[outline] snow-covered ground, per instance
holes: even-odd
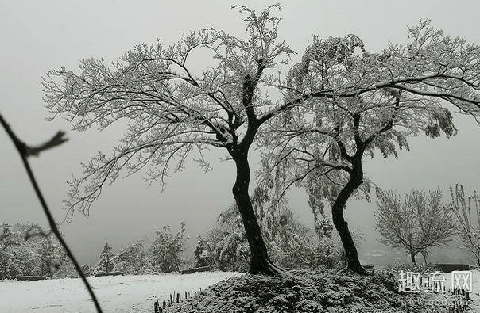
[[[215,283],[233,276],[242,275],[237,273],[212,272],[214,273],[196,273],[192,274],[127,276],[93,277],[88,278],[91,283],[105,313],[116,312],[120,313],[135,312],[141,313],[145,312],[152,313],[155,295],[161,301],[168,299],[170,293],[177,292],[184,293],[185,291],[193,293]],[[0,313],[20,313],[24,312],[47,313],[57,313],[61,312],[78,313],[95,312],[94,306],[80,279],[60,279],[52,280],[26,282],[22,281],[0,281]]]
[[[155,296],[161,301],[168,299],[169,295],[175,291],[183,294],[186,291],[192,293],[225,279],[243,274],[235,273],[212,272],[214,273],[203,273],[167,275],[120,276],[110,277],[90,277],[89,280],[93,286],[105,313],[115,312],[122,313],[152,313]],[[93,305],[83,285],[79,279],[61,279],[29,282],[17,281],[0,281],[0,313],[20,313],[24,312],[51,313],[67,312],[72,313],[84,313],[95,312]],[[480,311],[480,270],[473,270],[473,290],[472,297],[475,302],[473,312]],[[449,274],[446,274],[446,287],[450,286]]]

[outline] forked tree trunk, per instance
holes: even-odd
[[[347,268],[359,274],[366,274],[367,272],[360,263],[358,257],[358,253],[347,223],[344,218],[344,211],[347,201],[354,192],[363,182],[363,175],[361,163],[361,158],[360,161],[353,162],[353,168],[348,182],[340,192],[332,206],[332,217],[334,225],[339,234],[341,240],[345,251],[347,262]]]
[[[255,274],[272,275],[276,275],[280,273],[281,269],[274,265],[270,258],[269,258],[266,246],[261,234],[261,230],[254,211],[248,191],[250,180],[250,167],[246,155],[243,157],[238,157],[234,159],[236,164],[237,172],[236,180],[232,190],[236,203],[240,212],[244,227],[245,227],[246,235],[250,248],[251,259],[250,260],[250,273]]]

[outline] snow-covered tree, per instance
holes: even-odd
[[[136,275],[141,274],[146,265],[147,261],[147,251],[144,244],[144,240],[138,240],[138,241],[123,248],[113,257],[114,271],[119,272],[126,274]]]
[[[11,226],[7,223],[3,223],[1,227],[0,244],[0,277],[4,278],[8,277],[13,278],[19,275],[45,275],[48,273],[44,270],[41,252],[42,246],[46,245],[48,238],[47,234],[43,231],[41,227],[33,223],[17,223]]]
[[[95,200],[99,197],[105,184],[114,182],[123,170],[130,176],[148,167],[147,180],[151,183],[156,181],[162,184],[172,168],[180,171],[190,157],[205,168],[210,168],[202,152],[211,147],[223,149],[236,166],[236,177],[232,191],[242,218],[250,250],[250,269],[252,273],[275,274],[280,270],[271,262],[253,210],[249,193],[251,174],[248,155],[261,127],[274,116],[301,101],[303,97],[286,102],[281,99],[273,99],[267,89],[280,90],[276,83],[285,63],[293,53],[286,43],[278,38],[278,25],[281,19],[272,15],[272,11],[281,6],[273,5],[258,13],[244,6],[235,6],[245,16],[246,36],[236,37],[224,31],[207,29],[191,33],[170,46],[165,46],[160,42],[152,45],[140,44],[124,54],[119,60],[108,64],[102,59],[88,59],[80,61],[80,71],[73,71],[63,68],[51,71],[44,78],[44,98],[52,119],[58,116],[66,117],[76,131],[85,131],[94,126],[103,130],[122,121],[128,121],[128,130],[110,156],[100,152],[83,166],[83,176],[69,182],[70,189],[65,209],[70,213],[77,209],[87,215]],[[210,60],[205,60],[203,70],[194,70],[191,58],[197,53],[209,56]]]
[[[0,231],[0,279],[4,279],[8,277],[9,269],[9,265],[13,260],[13,253],[12,246],[17,246],[21,244],[14,237],[12,233],[11,226],[7,223],[2,223]]]
[[[450,109],[455,108],[476,118],[480,115],[480,45],[466,43],[464,39],[445,35],[443,31],[433,28],[429,21],[422,21],[419,25],[409,28],[409,38],[407,44],[392,44],[380,53],[369,52],[361,39],[354,35],[326,38],[314,37],[312,44],[307,48],[300,63],[293,67],[284,86],[287,100],[303,96],[305,100],[273,121],[263,143],[269,148],[265,156],[263,176],[268,181],[276,171],[272,167],[281,166],[286,177],[286,188],[296,183],[331,205],[333,223],[341,238],[348,262],[348,268],[360,273],[366,273],[358,259],[358,252],[344,216],[344,211],[348,200],[353,196],[369,195],[370,185],[363,172],[364,156],[374,157],[374,151],[380,151],[384,157],[396,156],[399,149],[408,149],[408,138],[422,133],[434,139],[444,133],[448,138],[456,133]]]
[[[112,261],[112,260],[114,256],[113,248],[106,241],[102,251],[100,255],[100,258],[98,263],[97,268],[100,272],[108,274],[109,273],[113,270],[114,265]]]
[[[83,264],[81,267],[82,271],[86,277],[92,276],[94,272],[94,269],[88,264]]]
[[[187,238],[185,234],[186,226],[184,222],[180,222],[180,228],[176,234],[172,234],[171,230],[169,225],[163,226],[162,230],[157,230],[151,247],[151,265],[154,270],[159,272],[168,273],[176,271],[179,271],[181,265],[183,264],[182,255]]]
[[[66,253],[62,250],[57,256],[56,261],[56,265],[55,270],[52,277],[55,278],[74,278],[79,277],[79,276],[72,262],[68,257]]]
[[[195,267],[200,267],[212,265],[213,261],[213,259],[210,250],[211,252],[211,248],[209,245],[208,240],[207,240],[201,237],[203,236],[198,236],[197,238],[197,242],[195,246],[194,255],[195,263]]]
[[[37,251],[39,258],[41,270],[42,275],[46,275],[47,276],[52,277],[53,273],[58,266],[57,260],[55,258],[55,252],[56,248],[50,239],[51,238],[46,238],[48,239],[42,241]]]
[[[451,199],[450,206],[456,221],[456,229],[461,241],[461,247],[470,253],[474,257],[476,262],[480,267],[480,198],[475,190],[471,196],[466,196],[465,194],[463,185],[457,184],[456,183],[455,188],[450,187]]]
[[[16,239],[12,232],[11,227],[9,224],[4,222],[1,226],[0,233],[0,251],[5,251],[8,247],[12,246],[16,246],[20,245],[20,244],[17,237]]]
[[[442,192],[438,189],[427,194],[423,191],[417,190],[413,190],[405,196],[403,203],[401,196],[394,191],[383,191],[377,187],[376,192],[377,196],[376,229],[382,236],[382,242],[392,247],[405,249],[410,256],[412,263],[416,263],[415,257],[419,252],[423,255],[426,263],[426,257],[431,248],[439,245],[446,244],[451,240],[455,232],[452,212],[442,202]]]

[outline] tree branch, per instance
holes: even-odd
[[[352,156],[348,154],[345,144],[341,141],[340,136],[340,128],[338,125],[334,130],[336,135],[335,135],[334,139],[338,146],[340,150],[341,156],[346,160],[350,162],[352,162],[353,158]]]
[[[400,98],[399,95],[396,99],[395,104],[394,113],[391,119],[377,132],[370,135],[364,142],[364,148],[367,148],[370,144],[378,135],[383,133],[393,128],[394,124],[394,120],[396,116],[400,106]]]
[[[393,79],[389,81],[373,84],[370,86],[362,88],[357,88],[354,86],[348,86],[344,88],[345,92],[339,92],[332,89],[318,91],[306,94],[287,102],[282,105],[263,115],[259,120],[261,124],[279,113],[285,111],[306,100],[313,98],[328,98],[332,99],[337,98],[349,98],[356,97],[362,94],[387,87],[407,91],[413,94],[441,98],[451,102],[452,99],[458,101],[470,103],[480,109],[480,100],[470,99],[446,93],[420,90],[408,87],[404,84],[413,83],[421,83],[426,81],[426,80],[438,78],[449,78],[458,80],[465,83],[472,88],[478,89],[478,86],[469,84],[463,79],[454,76],[441,73],[436,73],[417,77]],[[454,104],[466,113],[471,113],[455,104]]]
[[[46,216],[49,224],[53,232],[61,244],[70,259],[83,282],[93,302],[98,313],[102,313],[103,312],[93,290],[74,255],[61,234],[52,215],[38,184],[28,161],[28,157],[33,155],[36,156],[41,152],[60,145],[64,143],[67,139],[63,138],[64,134],[63,132],[59,132],[47,142],[37,147],[29,147],[18,138],[1,114],[0,115],[0,122],[3,127],[14,144],[19,154],[31,183],[34,190]]]

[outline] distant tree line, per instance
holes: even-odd
[[[241,218],[235,203],[218,215],[215,225],[204,234],[197,237],[192,258],[186,255],[186,224],[182,222],[178,231],[173,232],[168,225],[156,231],[152,241],[145,237],[123,247],[116,253],[107,241],[93,266],[86,264],[81,268],[86,275],[117,273],[132,275],[179,272],[182,268],[208,266],[213,270],[246,272],[249,268],[250,251]],[[479,212],[480,204],[476,191],[470,196],[465,196],[462,184],[451,188],[451,202],[442,201],[442,193],[439,189],[432,191],[413,190],[402,198],[397,192],[377,189],[376,229],[381,234],[383,243],[395,248],[404,249],[415,263],[417,254],[422,254],[426,263],[431,248],[449,243],[456,234],[461,247],[470,253],[480,266],[480,233]],[[347,260],[339,236],[334,232],[332,222],[324,216],[322,210],[312,210],[315,222],[313,228],[301,223],[289,208],[286,200],[277,201],[270,190],[257,186],[253,192],[252,201],[254,210],[273,261],[284,268],[302,268],[317,269],[323,267],[333,268],[345,266]],[[42,276],[52,278],[79,277],[56,239],[35,223],[3,223],[0,227],[0,279],[13,279],[19,276]],[[363,238],[355,231],[353,236],[357,246]],[[311,198],[310,205],[315,208]]]
[[[97,263],[93,266],[88,265],[84,265],[83,269],[87,276],[98,274],[108,274],[114,272],[131,275],[162,273],[178,272],[185,263],[183,255],[187,238],[186,233],[186,223],[180,222],[180,228],[177,232],[173,233],[169,225],[164,226],[159,230],[156,231],[152,242],[147,238],[140,239],[123,247],[116,253],[108,242],[105,242]]]
[[[245,231],[242,227],[241,217],[234,203],[218,215],[215,225],[203,235],[198,236],[194,249],[193,256],[185,255],[187,237],[186,232],[186,224],[182,222],[178,231],[172,232],[170,226],[164,226],[155,232],[153,240],[145,237],[123,247],[118,252],[114,252],[110,244],[106,241],[99,256],[98,261],[94,266],[84,265],[84,272],[88,275],[114,273],[118,272],[130,275],[165,273],[177,272],[182,269],[208,266],[213,270],[246,272],[249,268],[250,253]],[[288,207],[288,203],[284,200],[277,202],[267,190],[257,186],[252,197],[256,215],[264,235],[266,244],[272,255],[272,260],[281,266],[287,268],[311,268],[344,266],[346,261],[339,237],[333,231],[333,225],[328,219],[322,216],[314,218],[318,222],[314,228],[305,225],[299,221]],[[355,233],[355,240],[359,241],[362,237]]]
[[[42,276],[49,278],[79,277],[56,238],[38,225],[33,223],[18,223],[14,224],[4,223],[0,225],[0,279],[14,279],[18,276]],[[185,261],[182,256],[187,238],[185,234],[186,229],[185,223],[181,222],[179,230],[173,234],[169,226],[165,226],[161,229],[156,231],[152,243],[145,239],[139,240],[122,248],[116,254],[109,242],[105,242],[98,261],[95,265],[84,264],[81,269],[88,276],[100,273],[118,272],[135,275],[139,274],[166,273],[178,271]]]

